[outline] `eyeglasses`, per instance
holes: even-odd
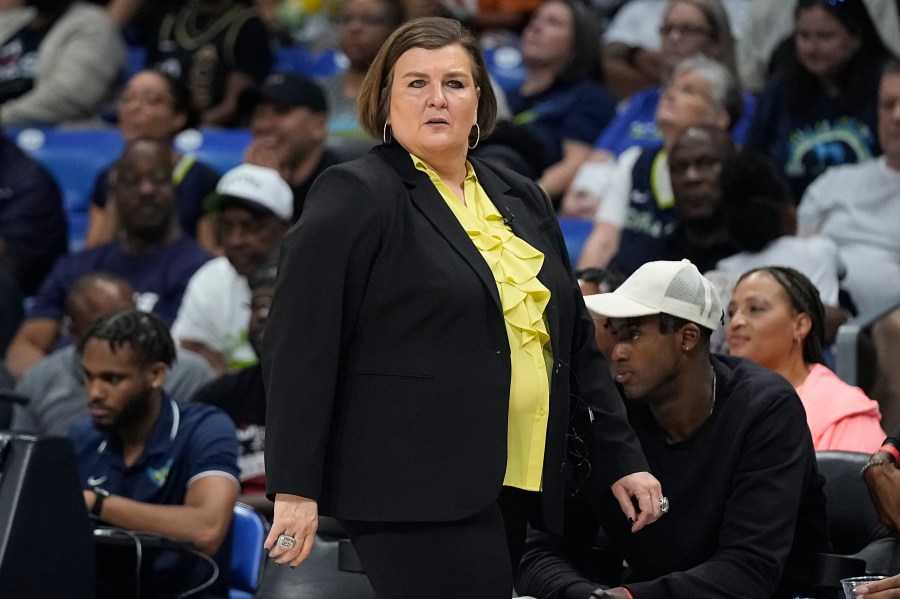
[[[663,24],[659,29],[659,33],[661,37],[667,37],[673,35],[677,35],[677,37],[693,38],[700,37],[713,37],[713,33],[711,29],[705,27],[687,24],[682,24],[671,23]]]

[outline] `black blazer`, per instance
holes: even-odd
[[[267,321],[262,359],[268,399],[266,454],[267,493],[288,493],[318,499],[321,513],[347,519],[378,521],[449,521],[473,515],[497,499],[505,473],[510,367],[509,347],[497,288],[490,269],[428,177],[416,169],[406,150],[396,144],[376,148],[362,158],[327,169],[315,182],[300,220],[284,239],[274,301]],[[552,293],[546,312],[554,359],[542,495],[544,525],[554,531],[561,528],[567,462],[566,441],[571,409],[586,409],[589,401],[600,442],[592,451],[592,475],[607,485],[628,473],[648,469],[606,365],[593,342],[593,326],[570,268],[564,241],[551,205],[538,186],[513,172],[470,159],[482,186],[516,234],[546,255],[538,278]]]

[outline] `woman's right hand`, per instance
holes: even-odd
[[[307,558],[311,552],[318,526],[318,508],[315,500],[295,495],[278,493],[275,497],[273,522],[268,536],[265,541],[264,546],[269,552],[269,556],[273,558],[276,564],[283,564],[288,563],[293,569]],[[277,541],[282,534],[293,537],[296,543],[290,548],[285,548]]]

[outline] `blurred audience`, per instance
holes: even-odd
[[[112,97],[117,77],[121,75],[126,63],[125,47],[118,30],[101,7],[74,0],[27,0],[24,7],[5,12],[0,20],[0,120],[7,125],[44,125],[98,123],[103,104]]]
[[[316,177],[327,168],[342,161],[339,155],[327,147],[327,135],[328,109],[324,92],[320,86],[305,76],[294,73],[279,73],[269,76],[260,88],[244,95],[244,100],[252,114],[250,124],[252,139],[245,155],[245,162],[277,170],[294,192],[293,222],[299,218],[309,190]]]
[[[795,201],[799,201],[808,184],[830,166],[860,162],[880,153],[876,135],[877,98],[878,82],[886,52],[861,0],[799,0],[795,12],[795,34],[786,45],[773,77],[763,93],[751,128],[746,140],[746,147],[766,153],[785,174],[790,182]]]
[[[742,28],[743,16],[751,2],[746,0],[628,0],[616,13],[604,33],[604,73],[609,86],[617,99],[624,100],[642,89],[656,87],[668,80],[672,68],[681,60],[700,51],[722,62],[737,75],[734,59],[734,39]],[[673,51],[680,56],[670,56]]]
[[[149,532],[190,542],[199,552],[216,557],[222,575],[202,595],[206,597],[227,598],[231,546],[223,543],[231,525],[234,504],[239,491],[235,429],[229,418],[218,409],[194,402],[176,403],[162,388],[177,353],[164,323],[151,314],[130,310],[107,316],[88,330],[78,346],[91,416],[78,421],[68,434],[74,445],[79,480],[88,512],[98,521],[123,529]],[[151,576],[141,576],[143,594],[155,597],[174,596],[210,579],[210,566],[192,555],[160,553],[157,557],[148,546],[143,557]]]
[[[900,61],[892,60],[885,65],[877,97],[878,115],[878,136],[885,155],[861,163],[830,168],[810,185],[803,197],[798,210],[798,232],[802,235],[817,233],[830,238],[837,244],[839,255],[847,270],[841,285],[858,311],[864,312],[878,308],[884,303],[900,296],[900,238],[896,231],[896,223],[900,222],[900,203],[897,196],[900,188]],[[888,429],[900,421],[900,370],[895,359],[900,343],[900,309],[875,322],[872,332],[877,358],[877,381],[870,394],[881,403],[884,424]]]
[[[836,245],[830,238],[816,234],[803,237],[796,236],[797,223],[796,208],[789,186],[783,176],[766,157],[758,153],[746,150],[724,161],[721,182],[726,221],[731,236],[740,251],[719,261],[715,266],[715,273],[706,273],[716,284],[723,302],[727,304],[737,279],[748,270],[769,266],[788,266],[796,269],[806,276],[816,287],[825,310],[825,344],[832,344],[838,327],[847,320],[847,311],[839,305],[839,280],[844,271]]]
[[[719,180],[722,162],[736,152],[729,132],[720,128],[708,125],[689,127],[676,137],[668,153],[668,164],[674,201],[673,208],[676,223],[671,231],[659,237],[644,236],[632,243],[627,243],[627,251],[619,251],[610,264],[629,276],[643,264],[650,261],[688,259],[702,272],[710,269],[722,258],[735,252],[736,248],[725,220],[722,193]]]
[[[520,152],[533,151],[539,156],[537,172],[538,182],[551,198],[559,200],[580,165],[590,154],[592,143],[615,114],[615,101],[600,83],[599,28],[592,15],[576,0],[547,0],[533,14],[521,37],[521,50],[526,78],[517,90],[507,91],[507,100],[514,117],[514,122],[532,137],[533,148],[523,148],[523,142],[514,141],[509,144]],[[502,143],[503,125],[488,143]]]
[[[129,80],[120,96],[117,125],[123,140],[128,143],[141,138],[161,140],[171,144],[178,133],[198,125],[198,115],[191,102],[189,91],[183,82],[159,71],[144,70],[137,73]],[[210,252],[217,247],[211,223],[202,218],[204,198],[215,189],[219,174],[192,155],[173,152],[173,176],[176,186],[178,219],[184,233],[196,239]],[[89,209],[89,219],[85,242],[87,247],[112,241],[118,229],[114,202],[109,202],[109,168],[97,175]]]
[[[655,123],[655,114],[663,89],[659,83],[668,81],[676,66],[685,59],[701,54],[721,63],[737,78],[737,73],[734,56],[735,50],[727,13],[720,0],[673,0],[665,3],[653,1],[666,7],[659,30],[661,48],[659,57],[658,74],[652,85],[634,93],[625,100],[617,115],[595,142],[590,161],[602,162],[611,160],[632,146],[652,147],[662,143],[662,136]],[[755,98],[749,94],[744,94],[742,116],[732,129],[732,135],[738,143],[742,142],[755,109]]]
[[[796,390],[803,403],[815,450],[840,450],[870,453],[877,449],[885,435],[881,427],[878,403],[868,398],[863,391],[844,382],[826,366],[823,352],[824,336],[824,310],[818,291],[808,278],[792,267],[768,266],[749,271],[738,280],[727,308],[728,320],[726,335],[730,354],[750,359],[783,376]]]
[[[401,0],[344,0],[339,16],[339,49],[347,57],[348,67],[343,72],[320,81],[326,96],[329,113],[329,130],[332,135],[371,138],[358,126],[357,99],[365,76],[378,51],[391,32],[404,21],[404,8]]]
[[[561,214],[584,217],[594,212],[594,227],[584,245],[578,264],[580,268],[606,266],[618,251],[627,252],[630,245],[646,237],[659,238],[671,232],[675,224],[674,202],[666,156],[669,147],[683,130],[690,126],[711,125],[727,131],[740,117],[741,99],[735,80],[722,64],[702,56],[696,56],[680,63],[664,91],[657,110],[656,120],[664,139],[664,145],[651,148],[634,147],[622,154],[616,163],[585,163],[580,169],[563,202]]]
[[[264,453],[265,445],[266,402],[261,365],[257,363],[232,373],[226,374],[202,387],[194,397],[194,401],[211,404],[223,409],[232,419],[237,429],[237,438],[240,444],[239,464],[241,485],[241,494],[239,500],[250,505],[271,519],[274,505],[266,496]],[[266,322],[274,293],[277,265],[275,260],[271,260],[248,276],[248,282],[251,292],[249,316],[247,328],[249,340],[255,354],[259,357]]]
[[[258,355],[249,343],[247,325],[250,315],[250,291],[246,278],[279,249],[281,239],[290,226],[293,209],[293,195],[291,189],[275,170],[245,163],[227,172],[220,181],[211,202],[224,254],[207,262],[191,277],[172,328],[172,335],[181,346],[201,354],[219,374],[256,363]]]
[[[157,140],[138,140],[127,145],[112,171],[111,190],[115,197],[121,229],[120,235],[113,241],[66,256],[58,260],[42,284],[27,312],[27,318],[18,331],[6,355],[7,365],[16,378],[21,377],[25,370],[50,352],[60,340],[65,299],[72,285],[81,275],[95,271],[104,271],[123,276],[137,292],[137,305],[142,310],[156,312],[167,324],[173,321],[189,278],[210,256],[193,240],[182,235],[175,214],[175,188],[172,178],[172,148],[168,143]]]
[[[56,260],[68,251],[68,231],[61,193],[56,181],[45,168],[18,148],[15,142],[3,136],[0,128],[0,264],[14,279],[22,295],[29,296],[33,294]]]
[[[57,349],[29,368],[19,380],[15,388],[15,392],[30,399],[27,405],[16,405],[13,410],[12,430],[23,433],[65,436],[75,421],[88,415],[88,396],[84,385],[80,354],[77,347],[91,327],[102,318],[119,311],[135,308],[134,290],[125,279],[108,273],[96,272],[81,276],[73,284],[67,295],[65,305],[65,328],[73,343]],[[189,399],[197,389],[214,378],[213,370],[202,357],[185,350],[177,350],[177,358],[162,387],[178,400]]]
[[[187,0],[180,8],[166,15],[161,24],[155,41],[149,45],[146,61],[146,66],[157,68],[185,82],[190,90],[194,108],[200,113],[202,125],[210,126],[235,126],[242,125],[238,102],[240,95],[260,82],[269,74],[273,64],[273,57],[268,31],[254,8],[242,0]]]
[[[795,10],[798,0],[753,0],[747,7],[744,27],[737,46],[738,65],[742,82],[745,88],[753,93],[760,93],[764,88],[772,68],[772,56],[781,43],[793,34]],[[898,8],[896,0],[862,0],[884,45],[896,56],[900,55],[900,27],[898,27]]]

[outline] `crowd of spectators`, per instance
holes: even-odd
[[[716,286],[726,313],[722,328],[711,335],[710,350],[751,359],[786,378],[802,401],[815,449],[877,452],[886,433],[900,424],[900,308],[887,309],[871,328],[874,382],[863,391],[837,379],[832,345],[840,324],[900,298],[900,15],[895,0],[0,0],[0,127],[0,225],[0,347],[17,392],[32,400],[13,412],[12,429],[60,436],[87,414],[88,394],[81,384],[83,351],[89,331],[103,318],[125,309],[153,313],[172,333],[178,356],[159,397],[166,411],[191,398],[226,410],[237,428],[242,499],[266,513],[264,490],[265,401],[257,358],[282,235],[300,218],[308,190],[323,171],[380,144],[359,126],[356,102],[363,80],[381,44],[405,19],[440,14],[466,22],[482,39],[502,112],[494,134],[475,139],[471,155],[509,167],[540,183],[562,220],[585,220],[592,231],[572,262],[588,283],[609,291],[649,261],[689,259]],[[64,181],[15,143],[25,128],[76,128],[116,129],[124,147],[95,178],[82,245],[69,238]],[[176,145],[176,137],[189,129],[249,131],[242,164],[223,173]],[[285,69],[279,58],[302,47],[308,55],[334,51],[338,66],[326,74]],[[519,582],[530,588],[546,590],[535,569],[560,557],[560,539],[539,538],[533,543],[532,568]],[[615,348],[602,313],[594,312],[601,352]],[[594,527],[604,518],[580,504],[572,514]],[[520,75],[502,74],[513,56]]]

